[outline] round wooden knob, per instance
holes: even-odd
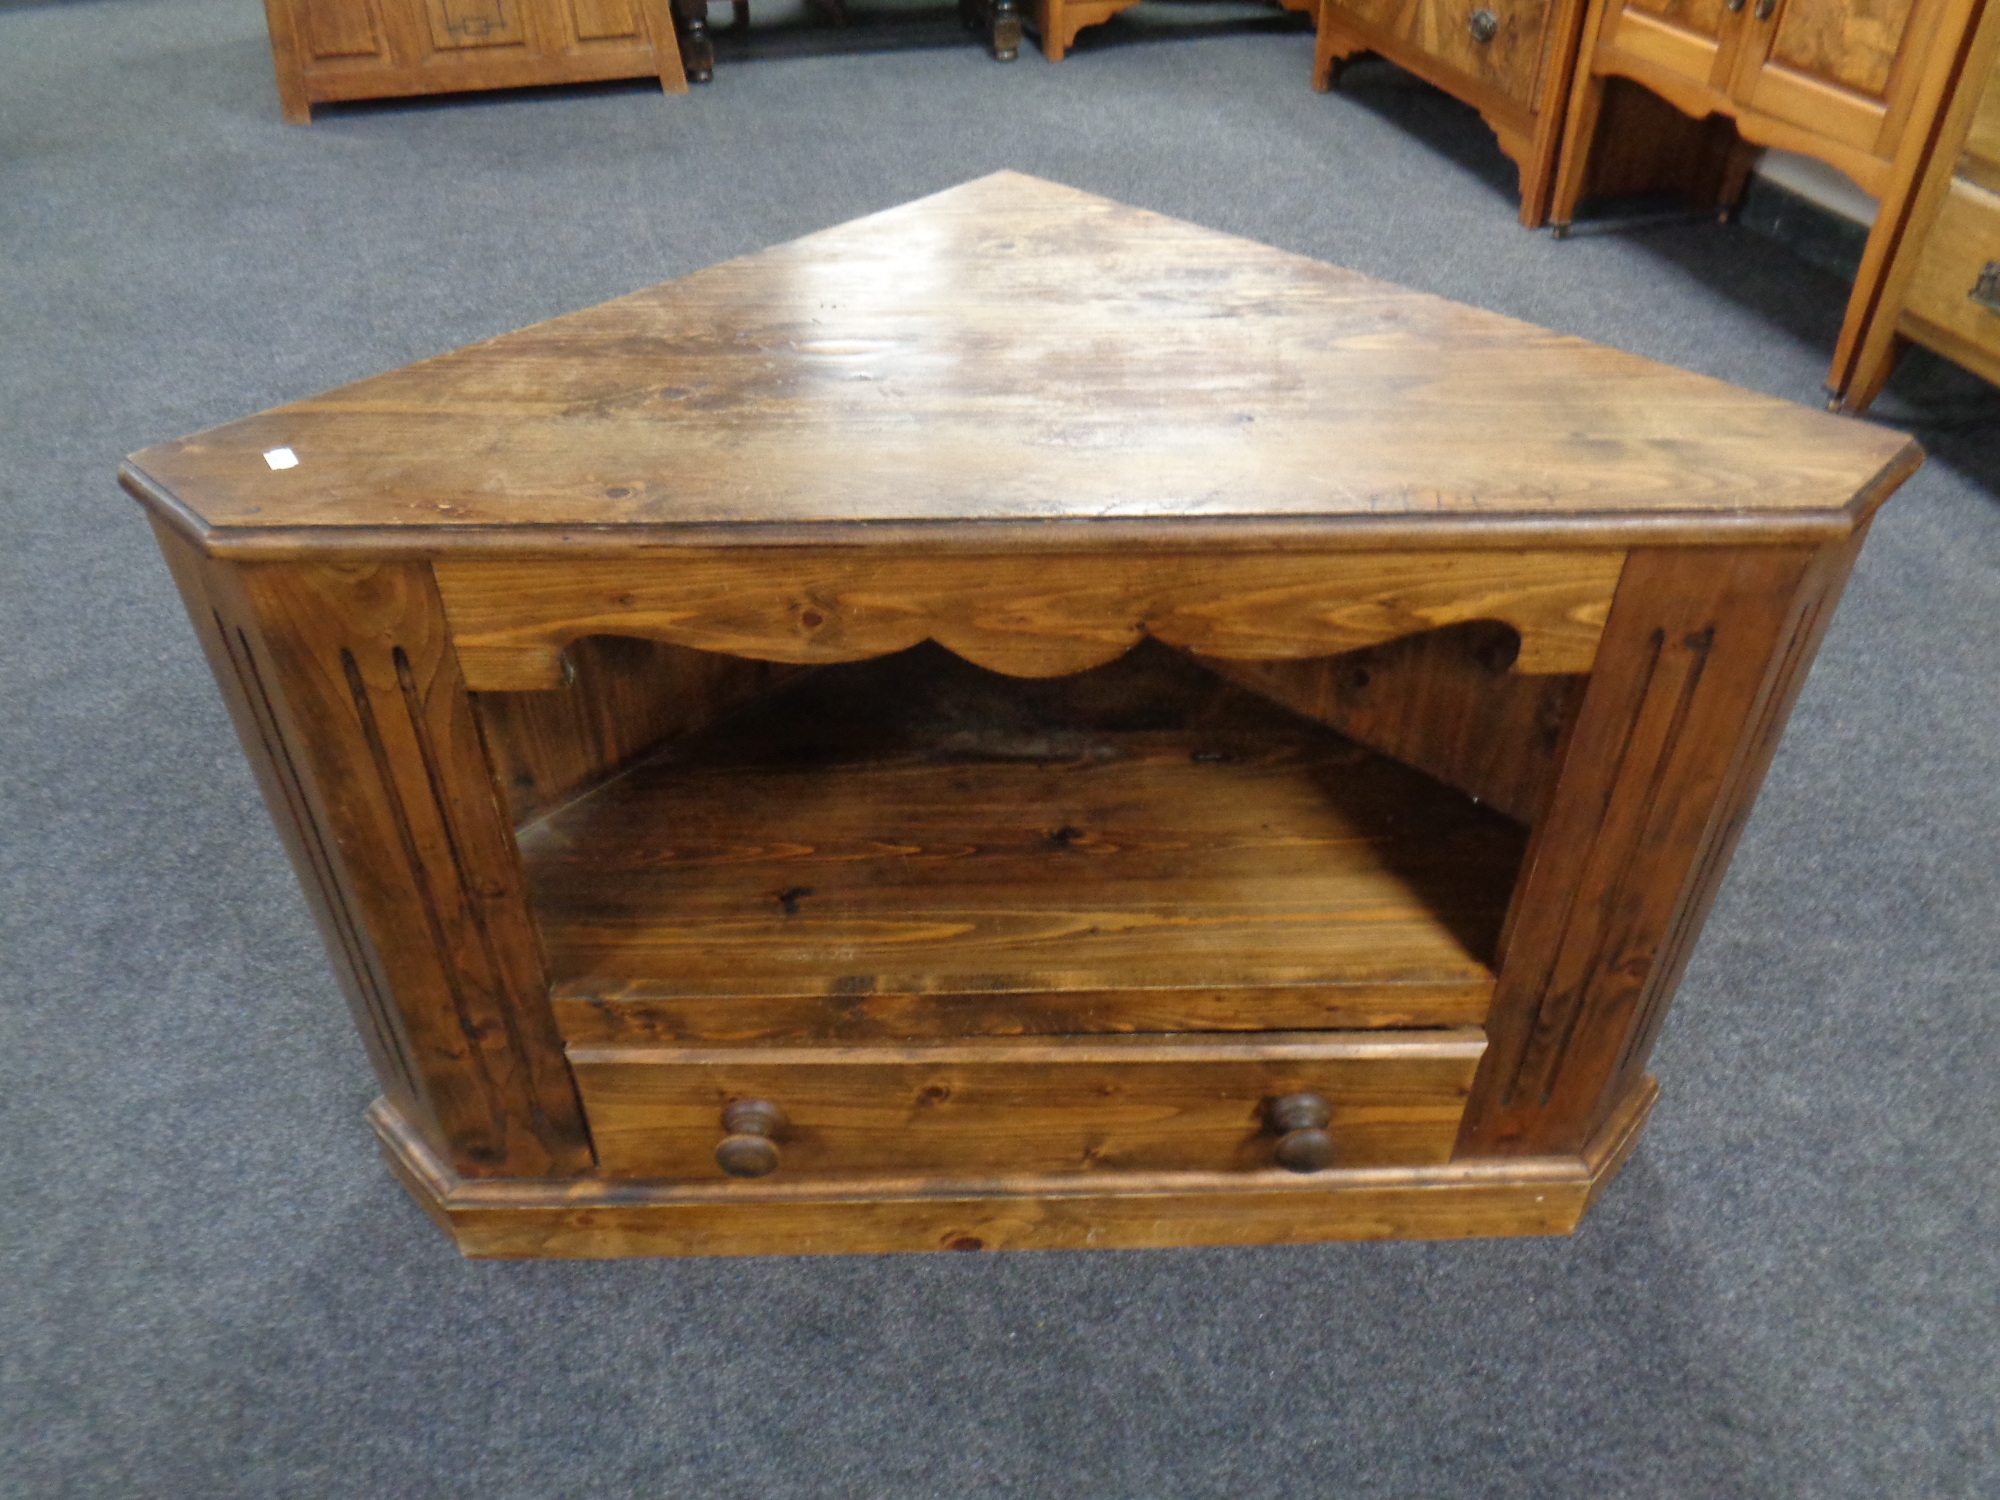
[[[1334,1143],[1325,1128],[1331,1117],[1331,1107],[1323,1097],[1308,1092],[1283,1096],[1271,1103],[1268,1113],[1269,1124],[1279,1137],[1275,1150],[1275,1160],[1288,1170],[1303,1173],[1318,1171],[1331,1165],[1334,1158]]]
[[[779,1152],[774,1138],[786,1123],[784,1114],[776,1105],[760,1100],[739,1100],[731,1103],[722,1111],[721,1124],[726,1136],[715,1149],[714,1158],[719,1168],[730,1176],[749,1178],[767,1175],[779,1167]]]
[[[1499,19],[1491,9],[1480,8],[1471,13],[1468,24],[1469,33],[1475,42],[1485,44],[1491,42],[1496,35],[1499,28]]]

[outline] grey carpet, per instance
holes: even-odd
[[[1814,403],[1845,288],[1748,231],[1688,224],[1550,240],[1515,226],[1510,170],[1469,112],[1383,66],[1360,67],[1340,96],[1311,94],[1307,32],[1151,7],[1084,41],[1069,61],[995,66],[944,27],[928,47],[887,25],[830,40],[780,25],[727,55],[715,86],[675,100],[640,85],[326,111],[309,131],[280,126],[255,0],[144,0],[0,9],[0,605],[4,605],[0,1082],[0,1496],[1989,1496],[2000,1492],[2000,1292],[1995,921],[2000,880],[2000,397],[1936,359],[1914,357],[1881,406],[1936,455],[1886,511],[1861,562],[1655,1056],[1667,1089],[1645,1145],[1573,1240],[1223,1251],[505,1265],[462,1263],[380,1168],[360,1115],[375,1089],[147,528],[111,479],[124,452],[597,300],[1010,166]]]

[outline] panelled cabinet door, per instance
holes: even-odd
[[[1701,86],[1725,90],[1741,36],[1740,18],[1749,0],[1625,0],[1605,38],[1615,47]]]
[[[578,44],[617,41],[643,41],[646,37],[644,20],[636,0],[563,0],[572,39]]]
[[[1894,155],[1943,0],[1748,0],[1744,11],[1750,30],[1729,92],[1744,106],[1884,160]]]
[[[425,0],[429,43],[436,52],[478,48],[525,47],[530,41],[524,10],[526,0]]]
[[[388,29],[377,0],[279,0],[290,6],[295,34],[307,64],[346,66],[393,65]]]

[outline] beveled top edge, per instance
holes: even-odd
[[[705,545],[824,545],[897,536],[957,545],[1113,545],[1172,531],[1310,545],[1510,545],[1557,534],[1601,546],[1613,536],[1821,538],[1851,530],[1922,460],[1911,440],[1749,391],[1019,173],[1003,171],[625,296],[131,455],[120,474],[126,488],[216,555],[543,552]],[[1061,380],[1082,427],[1052,442],[1034,421],[994,433],[987,411],[1020,412],[1019,386],[924,381],[941,329],[994,332],[994,301],[960,293],[961,279],[1039,286],[1050,245],[1088,271],[1107,253],[1143,279],[1137,314],[1117,300],[1122,283],[1052,301],[1137,369],[1184,343],[1193,383],[1136,383],[1128,394]],[[947,274],[952,294],[910,310],[902,295],[855,295],[849,333],[927,317],[905,362],[907,423],[927,434],[922,449],[821,368],[853,352],[781,344],[752,376],[707,325],[736,329],[767,310],[750,293],[779,288],[802,339],[800,278],[871,252],[894,270],[899,239],[927,232],[947,243],[929,269]],[[735,404],[757,408],[750,427],[661,405],[570,415],[564,401],[679,366],[738,385]],[[280,417],[327,437],[303,485],[243,468]],[[1281,352],[1305,370],[1309,402],[1273,405],[1260,338],[1311,337]],[[1043,213],[1036,256],[995,257],[984,236],[1032,239],[1014,220]],[[1047,364],[1066,356],[1062,332],[1001,333]],[[1194,394],[1220,368],[1240,389]],[[458,446],[435,463],[428,441],[442,434]],[[259,441],[223,464],[234,433]],[[750,480],[741,472],[745,453],[769,466]],[[640,374],[600,373],[622,358]],[[662,324],[640,337],[630,319]],[[497,397],[481,381],[512,380]]]
[[[1914,440],[1846,507],[1821,511],[1483,516],[1184,517],[1168,520],[976,521],[717,524],[676,526],[518,526],[499,528],[212,528],[128,461],[118,472],[123,489],[212,558],[251,563],[368,558],[374,560],[578,559],[717,549],[894,548],[905,553],[1183,551],[1515,550],[1524,548],[1591,551],[1652,547],[1821,546],[1847,539],[1924,460],[1922,448]]]

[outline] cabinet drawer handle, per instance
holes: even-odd
[[[1499,21],[1497,16],[1491,9],[1481,8],[1471,12],[1468,25],[1469,33],[1475,42],[1485,44],[1491,42],[1496,35],[1499,28]]]
[[[1726,10],[1732,14],[1740,13],[1744,7],[1747,0],[1725,0]]]
[[[1989,261],[1976,280],[1974,286],[1968,294],[1970,300],[1990,311],[2000,314],[2000,261]]]
[[[1770,20],[1776,9],[1777,0],[1757,0],[1753,13],[1754,19],[1760,22]]]
[[[760,1100],[738,1100],[727,1105],[721,1114],[721,1124],[726,1136],[715,1149],[714,1158],[718,1167],[728,1175],[747,1178],[761,1177],[775,1171],[779,1164],[779,1153],[774,1138],[787,1122],[784,1113],[774,1104]]]
[[[1334,1152],[1332,1139],[1325,1129],[1331,1117],[1331,1107],[1323,1097],[1310,1093],[1295,1093],[1277,1099],[1269,1106],[1268,1119],[1272,1130],[1280,1136],[1274,1153],[1278,1164],[1291,1171],[1305,1173],[1321,1170],[1332,1163]]]

